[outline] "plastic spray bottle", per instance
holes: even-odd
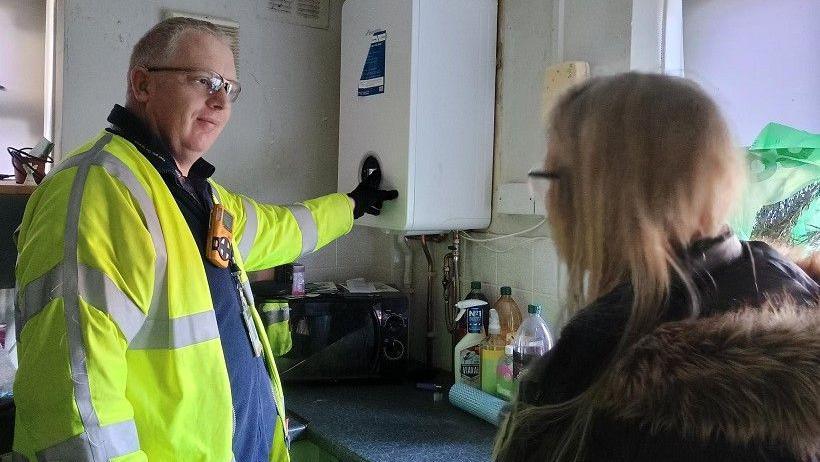
[[[479,389],[481,384],[481,365],[480,346],[485,337],[482,322],[482,309],[488,303],[480,300],[464,300],[456,303],[456,308],[467,310],[468,332],[457,344],[454,349],[454,375],[455,383],[464,383]]]

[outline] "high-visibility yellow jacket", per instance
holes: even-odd
[[[128,140],[104,131],[57,166],[30,198],[18,238],[19,257],[16,273],[18,292],[16,315],[19,367],[13,391],[17,407],[14,444],[15,456],[21,460],[122,461],[232,461],[233,418],[231,391],[211,298],[199,247],[167,186],[152,164]],[[234,253],[246,291],[250,291],[245,271],[262,269],[290,262],[348,232],[352,226],[352,207],[346,195],[333,194],[287,207],[260,204],[211,182],[218,202],[234,215]],[[264,321],[254,309],[253,319],[261,338],[278,411],[271,461],[288,461],[282,391]],[[287,322],[282,313],[266,314],[270,322]]]

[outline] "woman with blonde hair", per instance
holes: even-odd
[[[529,175],[549,182],[546,196],[549,220],[558,255],[567,264],[570,295],[578,308],[553,349],[524,372],[511,413],[499,431],[494,457],[497,461],[808,461],[820,452],[820,320],[819,316],[820,286],[800,268],[762,242],[742,242],[726,227],[727,219],[744,183],[744,167],[714,102],[690,81],[659,75],[630,73],[587,81],[567,93],[552,112],[545,168]]]

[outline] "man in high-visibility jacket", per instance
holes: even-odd
[[[115,106],[108,119],[112,125],[75,151],[51,172],[30,198],[18,237],[16,326],[20,367],[13,390],[17,407],[14,446],[16,460],[125,461],[288,461],[283,395],[266,332],[266,322],[287,322],[286,312],[262,317],[255,309],[246,272],[286,263],[323,246],[350,231],[354,217],[379,212],[383,202],[398,195],[365,182],[348,195],[333,194],[287,207],[261,204],[227,190],[210,179],[215,168],[202,158],[227,123],[240,88],[227,38],[211,23],[177,18],[157,24],[135,45],[129,68],[126,107]]]

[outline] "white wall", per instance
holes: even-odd
[[[276,21],[265,0],[65,0],[65,50],[63,86],[63,146],[69,151],[107,126],[105,119],[114,104],[124,102],[128,58],[135,42],[162,17],[162,9],[166,8],[230,19],[240,23],[240,75],[243,91],[233,109],[232,119],[217,142],[205,157],[217,167],[216,180],[234,190],[266,202],[287,203],[335,192],[338,145],[338,106],[341,0],[330,0],[330,29],[322,30]],[[380,232],[357,228],[348,236],[305,259],[308,280],[339,279],[360,275],[383,279],[389,272],[389,258],[380,258],[388,240]]]
[[[683,0],[684,49],[685,75],[701,83],[720,105],[739,144],[749,146],[766,123],[774,121],[812,132],[820,134],[820,3],[816,0]]]
[[[569,60],[580,60],[590,62],[592,76],[607,75],[628,71],[630,63],[630,45],[632,14],[632,0],[587,0],[579,1],[565,0],[563,57],[556,57],[556,61]]]
[[[43,135],[44,68],[45,60],[45,48],[44,44],[46,12],[46,0],[0,0],[0,85],[6,86],[6,91],[0,91],[0,173],[13,173],[10,157],[7,153],[6,147],[11,146],[18,148],[34,146]]]
[[[502,66],[500,93],[496,95],[498,101],[493,204],[497,203],[498,188],[502,183],[526,181],[526,173],[535,165],[543,161],[546,151],[545,121],[543,115],[543,78],[546,67],[562,61],[578,60],[590,62],[592,76],[611,74],[628,71],[630,64],[630,43],[632,12],[632,0],[508,0],[501,3],[503,27],[501,32]],[[536,224],[540,218],[501,215],[495,211],[489,231],[501,234],[521,230]],[[545,235],[544,227],[536,235]]]

